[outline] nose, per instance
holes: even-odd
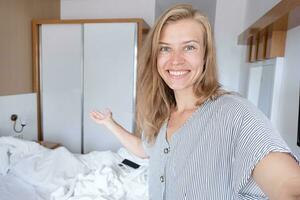
[[[174,52],[173,50],[170,60],[173,66],[174,65],[179,65],[183,63],[184,61],[183,54],[184,53],[179,50],[175,50]]]

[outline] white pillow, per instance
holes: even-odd
[[[6,175],[8,173],[9,167],[9,153],[8,155],[9,150],[9,146],[4,144],[0,144],[0,175]]]

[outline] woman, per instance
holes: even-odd
[[[235,95],[227,93],[220,88],[216,73],[216,59],[211,28],[206,17],[188,5],[178,5],[166,11],[158,20],[148,35],[142,50],[139,66],[138,82],[137,123],[142,132],[142,139],[131,134],[113,120],[111,112],[102,113],[94,111],[90,114],[94,121],[107,127],[129,151],[140,157],[145,158],[149,157],[149,191],[150,199],[155,200],[163,199],[172,200],[193,199],[197,200],[204,199],[264,199],[268,198],[273,199],[300,199],[300,169],[297,162],[284,142],[273,128],[265,116],[247,101]]]

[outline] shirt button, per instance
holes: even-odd
[[[160,176],[160,182],[163,183],[164,181],[164,176]]]
[[[164,148],[164,153],[167,154],[169,153],[169,148]]]

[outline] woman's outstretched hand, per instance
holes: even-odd
[[[90,116],[93,121],[99,124],[101,124],[106,126],[113,122],[112,116],[112,112],[108,109],[107,108],[104,112],[94,111],[90,112]]]
[[[148,157],[145,152],[142,146],[142,142],[140,138],[134,135],[128,131],[120,125],[115,121],[113,120],[112,113],[109,109],[107,109],[103,112],[95,111],[90,112],[90,116],[93,121],[99,124],[106,126],[107,129],[114,134],[124,147],[137,156],[141,157],[142,158],[146,158]]]

